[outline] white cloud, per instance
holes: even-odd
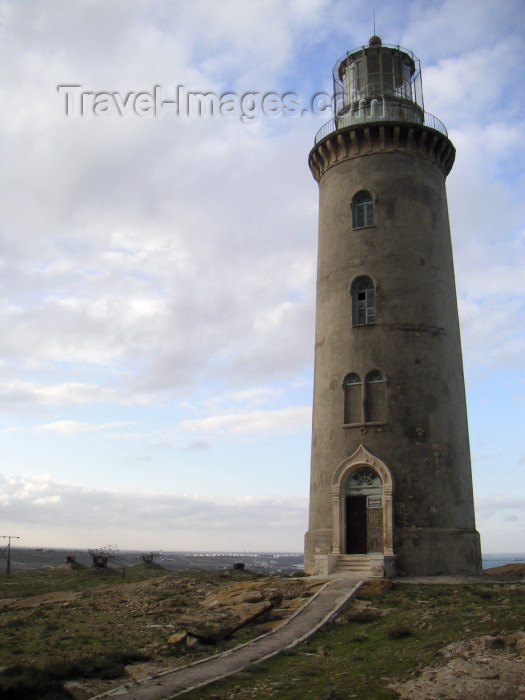
[[[435,104],[444,122],[483,123],[501,120],[504,113],[506,119],[511,117],[520,119],[519,98],[523,93],[519,86],[516,92],[507,89],[510,76],[502,76],[502,69],[508,61],[509,55],[524,57],[525,45],[521,37],[514,36],[497,42],[493,41],[472,51],[456,56],[444,59],[424,71],[425,85],[432,97],[432,103],[427,107],[434,109]]]
[[[61,433],[70,434],[89,432],[93,429],[89,424],[80,421],[68,420],[63,420],[41,426],[41,430],[47,430]]]
[[[469,0],[444,0],[440,2],[421,2],[415,0],[408,3],[407,14],[409,21],[404,23],[403,35],[401,43],[409,47],[419,47],[416,52],[421,58],[424,54],[429,62],[450,54],[459,59],[465,54],[470,54],[481,47],[485,48],[516,36],[515,28],[523,16],[523,5],[520,0],[507,0],[504,7],[498,0],[486,0],[483,4],[473,3]],[[391,5],[393,15],[398,11],[398,7]],[[464,73],[465,79],[469,76]]]
[[[311,425],[311,406],[299,406],[298,407],[270,410],[247,411],[240,413],[235,413],[211,416],[205,418],[184,420],[180,424],[181,428],[190,432],[200,432],[207,435],[219,434],[264,436],[300,432],[309,430]]]
[[[523,539],[525,535],[525,498],[518,497],[501,493],[475,498],[477,526],[481,536],[482,552],[523,552]]]
[[[60,420],[40,426],[40,429],[69,435],[73,435],[81,433],[91,433],[111,430],[122,425],[120,422],[96,425],[74,420]]]
[[[477,512],[485,518],[491,517],[504,511],[515,511],[523,515],[525,512],[525,498],[500,494],[493,494],[495,495],[481,497],[476,499]],[[523,521],[525,525],[525,515]]]
[[[64,546],[93,547],[110,540],[116,542],[120,548],[179,549],[228,550],[245,549],[251,543],[254,548],[299,551],[302,547],[302,539],[306,526],[306,499],[283,495],[241,499],[135,491],[129,489],[109,490],[82,487],[56,482],[48,477],[33,478],[27,477],[22,479],[5,479],[2,484],[2,510],[1,521],[4,527],[14,529],[23,537],[19,544],[34,546],[44,542],[49,546],[56,546],[61,542]],[[253,530],[253,522],[257,523],[256,532],[248,538],[245,533]]]
[[[0,401],[13,405],[23,403],[36,403],[54,406],[66,403],[75,403],[79,404],[90,403],[110,402],[117,399],[116,392],[108,387],[84,384],[79,382],[68,382],[63,384],[47,385],[35,382],[15,380],[4,380],[0,385]]]

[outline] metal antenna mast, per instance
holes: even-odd
[[[6,536],[4,535],[0,537],[9,540],[6,546],[0,549],[0,561],[5,560],[6,562],[6,576],[10,576],[10,569],[11,559],[10,555],[11,551],[11,539],[20,539],[20,536]]]

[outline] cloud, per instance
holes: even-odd
[[[99,425],[84,423],[86,422],[71,420],[61,420],[39,426],[41,430],[49,431],[71,435],[82,433],[88,433],[105,431],[114,429],[116,427],[121,427],[122,423],[118,422]]]
[[[160,185],[153,196],[145,179],[160,167],[148,154],[143,169],[127,186],[128,168],[114,152],[118,145],[106,146],[100,168],[105,174],[119,163],[119,171],[109,175],[101,193],[82,188],[72,195],[70,181],[63,195],[77,200],[77,214],[87,206],[71,232],[64,230],[64,221],[54,222],[48,250],[38,251],[38,259],[24,249],[25,260],[19,264],[13,251],[9,277],[16,280],[7,291],[11,312],[0,321],[2,355],[22,373],[57,365],[80,385],[91,364],[105,370],[116,393],[126,381],[137,398],[158,391],[186,391],[214,371],[244,381],[250,364],[258,366],[258,373],[271,377],[308,365],[312,356],[315,220],[314,208],[310,205],[297,217],[298,198],[305,198],[283,172],[271,185],[265,177],[264,162],[276,156],[279,144],[267,138],[255,142],[240,126],[224,136],[219,168],[213,165],[214,156],[203,148],[188,156],[184,182]],[[24,238],[21,228],[41,229],[45,222],[19,220],[26,215],[25,203],[19,201],[11,220],[17,239]],[[261,164],[252,177],[237,183],[235,163],[245,158]],[[81,140],[68,146],[89,171],[89,157]],[[40,188],[49,178],[37,172],[26,183],[25,192]],[[300,253],[296,247],[311,208],[310,233]],[[181,137],[170,146],[174,162],[181,161]],[[166,209],[162,220],[152,221],[149,205]],[[255,192],[264,190],[275,205],[271,212]],[[277,221],[288,222],[285,244]],[[215,137],[208,129],[198,139],[204,143]],[[143,146],[155,153],[159,146]],[[140,137],[132,148],[140,148]],[[224,182],[217,188],[217,176]]]
[[[482,552],[521,552],[523,548],[523,539],[525,535],[525,499],[518,496],[501,493],[487,496],[478,496],[475,500],[477,527],[481,537]]]
[[[79,382],[69,382],[61,384],[47,385],[36,382],[5,379],[0,386],[0,401],[13,406],[14,404],[35,403],[53,406],[69,403],[76,404],[110,402],[118,399],[116,392],[108,387],[84,384]]]
[[[302,547],[302,537],[306,527],[307,499],[283,495],[254,498],[239,498],[211,497],[142,491],[96,489],[55,482],[48,475],[36,478],[3,478],[1,499],[3,527],[14,529],[25,537],[31,532],[32,541],[20,541],[23,545],[39,544],[34,535],[38,529],[42,542],[49,533],[54,532],[54,541],[47,541],[47,545],[56,546],[57,541],[66,542],[63,546],[93,547],[107,541],[116,541],[120,548],[186,549],[233,550],[246,548],[250,542],[254,548],[299,551]],[[253,523],[257,523],[254,534],[248,538],[245,533],[253,530]]]
[[[484,518],[488,518],[505,511],[517,511],[520,515],[525,513],[525,498],[509,496],[510,495],[493,495],[476,498],[476,512]]]
[[[505,64],[509,54],[519,56],[524,54],[525,44],[520,36],[503,37],[499,42],[494,39],[489,43],[470,51],[466,51],[461,55],[443,59],[424,71],[425,82],[432,94],[432,103],[438,106],[440,114],[446,123],[452,121],[465,124],[490,122],[500,119],[500,115],[494,114],[493,105],[497,102],[506,113],[506,118],[520,116],[519,99],[522,89],[518,88],[517,92],[507,91],[506,79],[501,80],[501,66]]]
[[[201,432],[205,434],[255,435],[260,436],[280,434],[287,434],[309,430],[311,425],[311,406],[299,406],[298,407],[270,410],[249,411],[238,413],[210,416],[205,418],[184,420],[180,424],[181,428],[189,432]]]
[[[503,6],[496,0],[488,0],[481,5],[474,4],[468,0],[444,0],[436,3],[418,2],[409,2],[407,11],[410,21],[404,23],[401,43],[406,46],[418,46],[418,52],[430,63],[448,54],[458,59],[465,54],[469,55],[481,47],[488,47],[514,36],[516,23],[523,15],[523,6],[520,0],[508,0],[505,5],[505,12],[501,12]],[[393,13],[397,11],[398,7],[392,6]],[[458,75],[468,76],[463,72],[458,71]],[[460,15],[462,22],[457,22]],[[485,93],[487,86],[482,86]]]
[[[211,447],[209,443],[203,440],[197,440],[186,445],[185,449],[189,451],[208,451]]]

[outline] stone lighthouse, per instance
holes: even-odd
[[[334,66],[334,119],[319,131],[308,162],[319,187],[319,226],[314,389],[309,528],[305,540],[305,570],[309,573],[354,572],[376,576],[478,573],[481,569],[480,543],[475,524],[466,405],[455,284],[445,184],[456,154],[442,122],[424,111],[419,61],[410,50],[384,44],[376,35],[365,45],[345,54]]]

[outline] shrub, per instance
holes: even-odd
[[[0,697],[4,700],[64,700],[73,697],[62,685],[62,681],[83,678],[115,679],[126,675],[125,665],[133,662],[150,660],[145,654],[130,652],[122,652],[49,664],[42,668],[34,666],[17,664],[7,667],[0,674]]]
[[[373,611],[364,611],[362,612],[358,612],[353,614],[349,614],[346,618],[348,622],[353,622],[361,624],[368,624],[375,621],[379,617],[380,613]]]
[[[405,625],[401,624],[397,624],[389,628],[387,632],[388,638],[392,640],[410,637],[412,633],[411,629]]]
[[[64,689],[61,682],[53,678],[44,670],[29,666],[19,665],[14,665],[5,669],[0,675],[0,695],[3,700],[35,700],[36,697],[40,700],[68,700],[73,697],[69,692]]]

